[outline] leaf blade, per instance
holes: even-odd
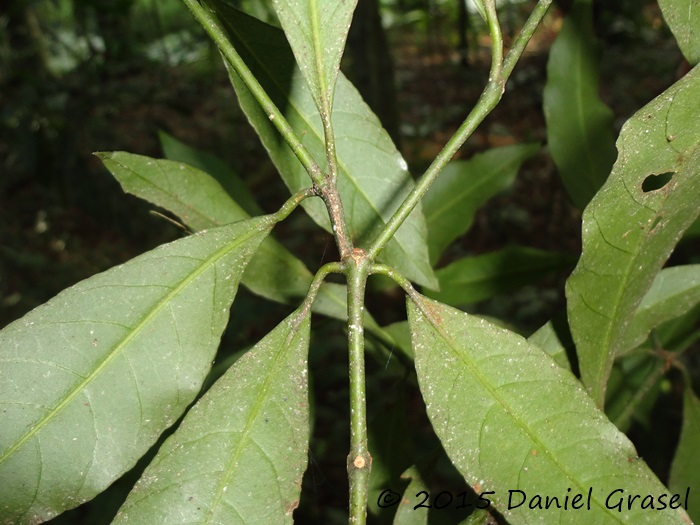
[[[320,114],[325,119],[330,119],[334,96],[334,91],[347,36],[357,0],[348,1],[340,0],[274,0],[273,5],[302,72],[307,82]]]
[[[591,509],[586,511],[586,521],[592,523],[657,523],[662,514],[665,523],[687,523],[688,518],[683,510],[649,513],[647,509],[634,508],[623,516],[605,506],[606,495],[621,487],[635,494],[659,494],[668,492],[650,470],[637,456],[633,446],[595,406],[572,375],[554,363],[550,357],[518,335],[452,308],[415,294],[407,301],[419,383],[433,427],[457,469],[477,491],[492,490],[496,493],[488,498],[509,521],[526,523],[535,522],[576,523],[576,515],[553,508],[545,520],[545,508],[509,507],[508,496],[510,490],[522,490],[527,494],[564,496],[562,487],[572,487],[572,492],[585,495],[591,487]],[[547,396],[539,395],[546,388]]]
[[[502,293],[510,292],[553,272],[574,266],[576,259],[563,254],[519,246],[511,246],[504,249],[481,255],[462,258],[436,272],[440,285],[440,291],[427,291],[426,295],[437,300],[456,306],[480,301]]]
[[[567,308],[572,335],[576,344],[582,379],[600,405],[605,399],[605,385],[614,358],[623,343],[630,320],[654,279],[683,233],[700,213],[697,203],[700,199],[700,178],[698,174],[700,159],[700,119],[695,118],[700,100],[700,68],[696,67],[693,71],[639,111],[624,125],[618,141],[619,157],[608,180],[585,210],[583,216],[583,250],[578,265],[566,283]],[[671,179],[662,188],[653,190],[645,189],[646,183],[658,175],[672,173]]]
[[[448,164],[427,193],[423,201],[423,205],[428,231],[428,238],[431,261],[435,263],[448,245],[454,240],[465,233],[471,227],[476,210],[491,197],[511,186],[523,162],[535,155],[539,148],[539,144],[533,143],[493,148],[464,161],[453,161]]]
[[[337,81],[333,118],[338,164],[338,187],[345,209],[349,232],[356,244],[363,245],[375,237],[414,186],[405,162],[378,120],[349,81],[341,74]],[[299,70],[294,67],[294,59],[282,33],[278,30],[231,8],[218,0],[211,0],[233,44],[266,92],[280,109],[307,149],[324,170],[325,152],[324,135],[318,111]],[[414,282],[434,287],[437,283],[429,261],[425,220],[420,205],[413,212],[380,254],[379,259],[396,268]],[[277,131],[240,78],[229,67],[229,75],[242,108],[255,129],[288,188],[294,193],[308,186],[308,176],[287,144],[281,140]],[[328,231],[332,231],[325,206],[316,200],[309,199],[301,204],[314,221]]]
[[[549,148],[571,200],[582,210],[605,181],[616,158],[615,143],[613,133],[613,112],[599,99],[598,88],[597,42],[592,25],[592,9],[590,1],[576,1],[565,20],[561,31],[551,49],[547,67],[547,79],[544,91],[544,110]]]
[[[1,369],[0,396],[8,422],[0,431],[0,502],[0,520],[44,520],[95,496],[136,462],[194,398],[206,376],[228,318],[228,311],[246,262],[274,224],[272,217],[259,217],[170,243],[73,286],[0,332]]]
[[[640,303],[631,321],[624,338],[624,342],[620,346],[621,352],[635,348],[644,342],[652,330],[663,323],[682,315],[700,302],[700,265],[695,264],[666,268],[660,271],[654,279],[649,290]]]
[[[700,31],[697,30],[700,25],[700,10],[695,0],[659,0],[659,4],[664,18],[673,33],[678,45],[688,62],[694,65],[700,62]]]
[[[250,523],[292,523],[292,512],[298,503],[302,473],[306,468],[309,431],[307,365],[310,325],[309,312],[297,311],[286,319],[236,362],[192,408],[175,434],[168,439],[120,509],[114,523],[218,523],[225,524]]]

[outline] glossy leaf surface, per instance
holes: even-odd
[[[413,186],[406,163],[377,119],[348,80],[341,74],[338,79],[335,97],[333,120],[339,169],[338,187],[344,206],[350,234],[358,245],[365,245],[378,234]],[[318,111],[300,71],[294,65],[294,59],[282,32],[242,13],[216,0],[211,0],[233,44],[270,97],[281,110],[305,146],[323,169],[325,160],[324,135]],[[229,69],[230,77],[242,107],[258,134],[290,191],[294,193],[310,185],[310,179],[298,160],[237,74]],[[379,255],[379,259],[398,269],[407,277],[420,284],[436,286],[437,282],[429,262],[425,220],[419,205]],[[301,204],[318,224],[331,232],[326,207],[317,199],[308,199]]]
[[[565,255],[529,248],[516,246],[483,255],[462,258],[436,272],[440,285],[440,292],[426,292],[430,297],[456,306],[480,301],[499,294],[510,292],[554,272],[574,265],[576,259]]]
[[[90,278],[66,290],[0,332],[0,401],[3,417],[0,434],[0,523],[40,522],[93,497],[134,465],[163,431],[177,419],[198,392],[214,358],[245,265],[275,222],[269,217],[261,217],[201,233],[160,247],[126,263]]]
[[[273,0],[273,4],[301,71],[307,82],[320,114],[325,118],[330,118],[334,95],[334,90],[340,67],[340,62],[357,0]]]
[[[692,64],[697,64],[700,60],[700,7],[696,0],[659,0],[659,5],[662,11],[664,18],[674,35],[678,44],[686,59]]]
[[[581,259],[566,285],[567,303],[571,332],[576,343],[582,378],[599,406],[603,403],[606,382],[614,356],[623,346],[630,321],[656,276],[685,230],[692,224],[700,211],[700,106],[700,68],[696,67],[693,71],[634,115],[623,127],[618,143],[619,157],[608,180],[583,213],[583,246]],[[663,187],[651,190],[648,185],[658,177],[673,174]]]
[[[497,509],[512,523],[545,523],[572,524],[581,522],[581,512],[585,512],[585,523],[687,524],[687,515],[681,510],[624,509],[624,514],[606,507],[606,498],[622,486],[627,494],[660,494],[669,492],[637,455],[632,443],[600,412],[572,374],[558,366],[551,357],[516,334],[455,309],[415,294],[408,302],[408,311],[420,387],[432,425],[451,460],[470,485],[481,491],[496,491],[489,498]],[[536,495],[567,496],[582,494],[584,505],[590,488],[590,510],[530,508],[529,500]],[[510,490],[523,490],[529,503],[508,509]]]
[[[616,157],[615,144],[613,133],[613,113],[599,98],[597,43],[592,24],[592,9],[590,0],[576,0],[565,20],[560,33],[551,49],[547,69],[547,81],[544,92],[544,113],[546,118],[548,146],[569,196],[579,208],[583,209],[607,178]]]
[[[448,245],[471,228],[476,210],[490,198],[511,186],[523,162],[538,152],[539,144],[525,144],[494,148],[465,160],[452,161],[448,164],[427,193],[423,201],[423,210],[427,221],[429,246],[431,262],[435,263]]]
[[[279,325],[233,365],[197,403],[189,412],[177,431],[166,441],[133,490],[117,516],[115,524],[140,523],[172,525],[181,524],[292,524],[292,511],[298,506],[301,479],[308,458],[309,415],[307,369],[310,317],[297,311]]]

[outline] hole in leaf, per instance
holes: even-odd
[[[642,184],[642,191],[646,193],[649,192],[658,190],[662,188],[668,184],[671,180],[675,172],[667,172],[660,174],[654,174],[647,176],[644,180]]]

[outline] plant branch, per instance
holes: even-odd
[[[198,0],[183,0],[194,16],[220,49],[226,60],[244,82],[273,124],[278,130],[308,173],[314,184],[319,185],[323,183],[323,176],[321,170],[316,162],[305,147],[283,115],[259,83],[229,40],[224,31],[219,25],[218,21],[209,9],[200,4]]]
[[[370,474],[372,459],[368,449],[367,436],[364,345],[363,315],[365,286],[371,263],[362,249],[355,249],[343,262],[348,284],[348,333],[349,353],[351,422],[350,436],[351,444],[347,464],[350,490],[349,507],[350,523],[364,525],[366,521]]]
[[[307,198],[317,196],[316,188],[309,187],[298,192],[291,196],[273,216],[276,222],[279,222],[287,218],[291,213],[301,202]]]
[[[374,259],[403,223],[423,197],[439,174],[484,119],[496,106],[502,97],[507,79],[553,0],[539,0],[504,61],[496,58],[502,56],[502,41],[492,1],[485,2],[488,22],[491,31],[493,60],[488,82],[475,106],[454,135],[450,139],[376,238],[367,251],[370,258]]]

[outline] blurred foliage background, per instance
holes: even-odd
[[[238,106],[219,55],[182,3],[175,0],[12,0],[0,3],[0,328],[78,281],[182,235],[184,230],[152,212],[147,204],[125,195],[91,152],[115,149],[161,157],[157,131],[164,130],[186,143],[219,156],[244,178],[266,211],[276,210],[288,193]],[[487,32],[471,3],[458,0],[359,0],[343,65],[344,73],[353,81],[398,144],[414,174],[419,174],[443,146],[476,100],[487,76],[490,61]],[[615,111],[617,132],[627,118],[688,70],[654,0],[595,1],[595,25],[601,45],[601,97]],[[576,255],[580,254],[580,212],[569,201],[545,150],[525,164],[514,185],[478,212],[473,229],[446,252],[440,266],[465,255],[480,255],[514,243]],[[314,440],[301,508],[302,522],[343,523],[346,497],[347,411],[345,336],[339,323],[317,318],[310,366],[325,372],[314,377],[316,396]],[[509,82],[504,100],[459,153],[463,159],[491,147],[532,141],[546,142],[542,97],[548,51],[570,3],[562,0],[553,7]],[[438,450],[418,398],[404,388],[405,374],[391,372],[384,362],[370,364],[370,417],[407,409],[425,461],[440,465],[445,477],[433,479],[456,492],[450,467]],[[563,285],[567,271],[539,283],[474,305],[472,311],[495,316],[528,334],[564,308]],[[223,345],[233,355],[257,341],[289,311],[288,307],[267,303],[241,289]],[[299,211],[274,231],[278,238],[313,269],[336,258],[334,242]],[[108,523],[135,474],[96,501],[56,519],[56,523]],[[377,282],[369,292],[370,310],[382,325],[405,319],[403,296]],[[535,3],[528,0],[499,1],[499,13],[508,45]],[[649,462],[663,480],[675,443],[656,444],[647,436],[648,446],[661,445]],[[267,2],[230,0],[231,4],[273,24],[275,14]],[[697,243],[685,243],[673,254],[678,263],[700,263]],[[452,516],[436,516],[431,522],[457,523]],[[382,435],[382,418],[375,419],[374,435]],[[679,408],[663,417],[679,420]]]

